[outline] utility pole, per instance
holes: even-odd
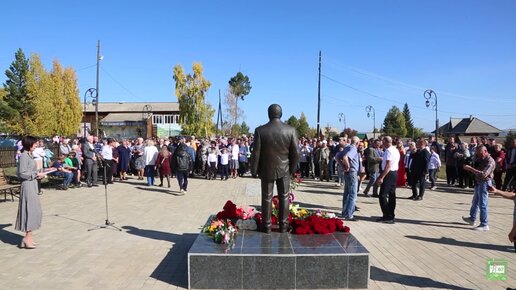
[[[219,128],[219,119],[220,121],[221,132],[222,130],[222,124],[223,120],[222,120],[221,103],[221,99],[220,88],[219,91],[219,101],[217,117],[217,125],[216,127],[218,132]]]
[[[96,136],[99,137],[99,129],[98,114],[99,94],[99,68],[101,56],[100,55],[100,40],[98,40],[97,51],[96,73],[96,95],[95,112],[96,132]]]
[[[320,134],[320,98],[321,80],[321,51],[319,51],[319,60],[318,73],[319,71],[318,78],[318,101],[317,118],[317,138],[319,138]]]

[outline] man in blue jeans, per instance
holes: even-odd
[[[188,182],[188,176],[190,172],[193,168],[193,161],[191,156],[188,151],[188,145],[186,145],[184,137],[180,137],[179,144],[172,157],[172,169],[176,174],[181,194],[186,194],[187,190]]]
[[[65,155],[61,154],[60,154],[58,159],[53,163],[52,168],[53,166],[56,170],[53,174],[56,176],[62,177],[63,179],[63,184],[56,189],[64,190],[68,190],[70,186],[70,184],[73,179],[73,175],[72,171],[67,168],[67,166],[64,161],[65,159]]]
[[[353,215],[355,208],[358,188],[357,183],[358,182],[357,173],[359,169],[359,165],[360,159],[356,146],[360,139],[355,136],[351,138],[351,144],[343,148],[345,149],[341,151],[336,155],[336,160],[341,163],[344,172],[344,176],[345,186],[344,185],[343,199],[342,216],[345,220],[354,221],[358,221]]]
[[[488,188],[492,183],[493,174],[496,164],[494,160],[490,155],[487,149],[484,145],[478,145],[476,149],[476,154],[477,158],[475,162],[475,166],[473,167],[469,165],[464,165],[463,169],[470,172],[475,175],[476,184],[474,190],[474,194],[470,211],[470,217],[462,217],[464,221],[473,226],[475,222],[478,209],[480,209],[480,225],[475,228],[475,230],[484,231],[489,231],[488,220]]]

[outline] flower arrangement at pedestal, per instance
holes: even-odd
[[[291,233],[304,235],[311,234],[329,234],[336,231],[345,232],[350,232],[350,228],[344,225],[343,221],[337,218],[334,213],[318,210],[314,211],[299,207],[299,204],[294,204],[295,196],[292,191],[289,195],[289,212],[288,219],[291,226]],[[274,196],[272,200],[272,207],[271,222],[274,226],[278,224],[279,209],[279,200],[278,196]],[[261,213],[255,214],[255,219],[258,225],[263,224],[263,219]]]
[[[254,219],[256,212],[255,207],[238,207],[230,200],[228,200],[221,211],[211,220],[210,225],[205,228],[204,231],[214,238],[214,242],[222,244],[232,244],[239,229],[256,230],[257,226]]]
[[[233,224],[230,220],[217,219],[213,219],[210,224],[205,230],[208,234],[212,235],[215,242],[221,244],[231,244],[234,240],[236,234],[238,233],[238,229]]]

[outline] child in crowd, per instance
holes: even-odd
[[[229,169],[229,155],[226,148],[222,148],[220,155],[221,175],[221,180],[226,180],[228,179]]]
[[[217,155],[216,148],[211,148],[209,153],[208,156],[207,160],[209,168],[208,167],[208,172],[207,176],[208,180],[212,180],[215,179],[217,170],[217,163],[218,159]]]

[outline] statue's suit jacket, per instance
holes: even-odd
[[[291,174],[295,171],[299,159],[297,134],[294,128],[282,122],[278,119],[273,119],[266,124],[255,129],[253,148],[252,154],[251,171],[253,175],[259,174],[260,179],[267,181],[272,182],[287,175]]]

